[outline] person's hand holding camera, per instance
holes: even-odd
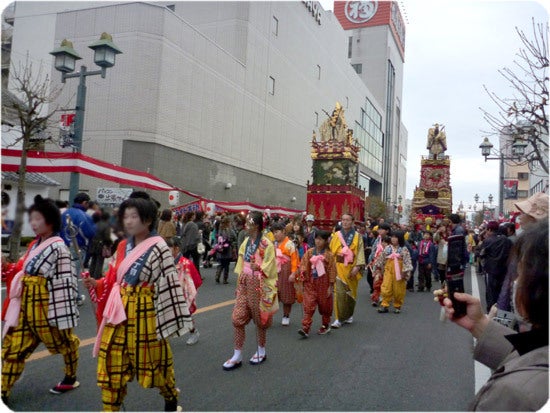
[[[467,309],[466,315],[459,318],[455,318],[452,302],[449,298],[444,298],[443,303],[447,316],[451,320],[462,327],[468,330],[474,338],[479,338],[489,323],[489,318],[484,313],[481,306],[480,300],[466,293],[454,293],[454,298],[458,301],[466,303]]]

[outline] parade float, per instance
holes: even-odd
[[[365,213],[364,207],[365,197],[365,192],[358,187],[358,155],[360,149],[353,137],[353,130],[347,128],[343,107],[337,102],[332,113],[319,129],[319,141],[314,130],[311,144],[312,172],[312,183],[307,183],[307,213],[314,215],[316,224],[319,228],[331,230],[340,219],[343,213],[351,213],[356,220],[364,221]]]
[[[411,209],[411,224],[419,224],[429,230],[435,230],[435,226],[452,211],[452,189],[450,183],[450,161],[449,156],[445,155],[447,149],[446,136],[443,125],[436,124],[428,130],[427,148],[429,151],[428,157],[422,156],[421,162],[420,181],[419,185],[415,189]]]

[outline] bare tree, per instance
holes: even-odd
[[[56,111],[46,106],[55,101],[61,89],[51,89],[51,82],[48,75],[43,76],[42,67],[34,74],[32,64],[27,57],[25,64],[20,64],[16,67],[12,66],[12,85],[11,90],[17,95],[18,99],[13,99],[2,104],[13,112],[17,118],[20,137],[16,139],[14,144],[22,148],[21,162],[18,169],[18,180],[15,219],[13,230],[9,240],[9,257],[11,261],[16,261],[19,257],[21,234],[25,209],[25,183],[27,164],[27,154],[29,150],[38,149],[43,145],[44,136],[48,126],[48,121]]]
[[[504,68],[498,71],[509,83],[513,91],[513,97],[503,98],[498,96],[484,85],[485,90],[498,108],[498,112],[494,114],[480,108],[491,130],[482,132],[490,135],[509,136],[511,141],[516,136],[522,136],[528,145],[524,161],[538,161],[541,168],[548,174],[548,121],[547,106],[549,98],[548,81],[548,69],[549,65],[548,50],[548,39],[549,27],[548,23],[535,23],[534,17],[532,21],[533,33],[533,39],[528,38],[527,34],[515,27],[523,46],[522,46],[514,59],[515,71],[509,68]]]

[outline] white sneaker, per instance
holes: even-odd
[[[331,327],[337,329],[341,327],[343,325],[338,321],[340,320],[335,320],[331,325]]]
[[[290,321],[289,317],[283,317],[282,320],[281,324],[284,326],[289,326],[290,322]]]
[[[79,295],[77,298],[76,302],[77,306],[82,306],[85,300],[85,296],[83,295]]]
[[[353,322],[353,316],[344,321],[345,324],[352,324]]]
[[[196,344],[199,340],[200,335],[198,330],[193,333],[191,333],[190,337],[187,339],[186,344],[188,345],[192,345]]]

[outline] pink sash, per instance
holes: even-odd
[[[283,265],[290,261],[290,258],[281,251],[281,249],[277,248],[276,249],[276,258],[277,272],[280,272]]]
[[[399,262],[399,258],[401,258],[401,255],[395,252],[391,252],[393,253],[388,256],[388,259],[393,259],[394,263],[395,272],[396,276],[396,280],[401,280],[402,278]]]
[[[344,257],[344,265],[348,265],[353,262],[354,258],[354,252],[350,250],[345,241],[340,230],[339,232],[338,230],[337,234],[339,238],[342,245],[342,249],[341,252]]]
[[[10,292],[10,301],[6,312],[4,329],[2,335],[3,338],[10,327],[17,327],[21,306],[21,296],[23,287],[22,280],[24,274],[24,270],[27,264],[46,248],[56,242],[65,242],[58,235],[47,239],[29,252],[23,264],[23,269],[16,274],[12,280]]]
[[[127,256],[123,259],[118,268],[116,281],[112,287],[106,302],[102,320],[98,330],[93,350],[93,358],[98,355],[104,328],[106,324],[118,325],[127,319],[120,293],[120,285],[124,276],[134,262],[150,248],[161,241],[165,242],[161,236],[154,236],[146,239],[133,248]]]
[[[314,266],[317,272],[318,277],[322,276],[326,273],[324,265],[324,255],[315,255],[310,258],[311,265]]]

